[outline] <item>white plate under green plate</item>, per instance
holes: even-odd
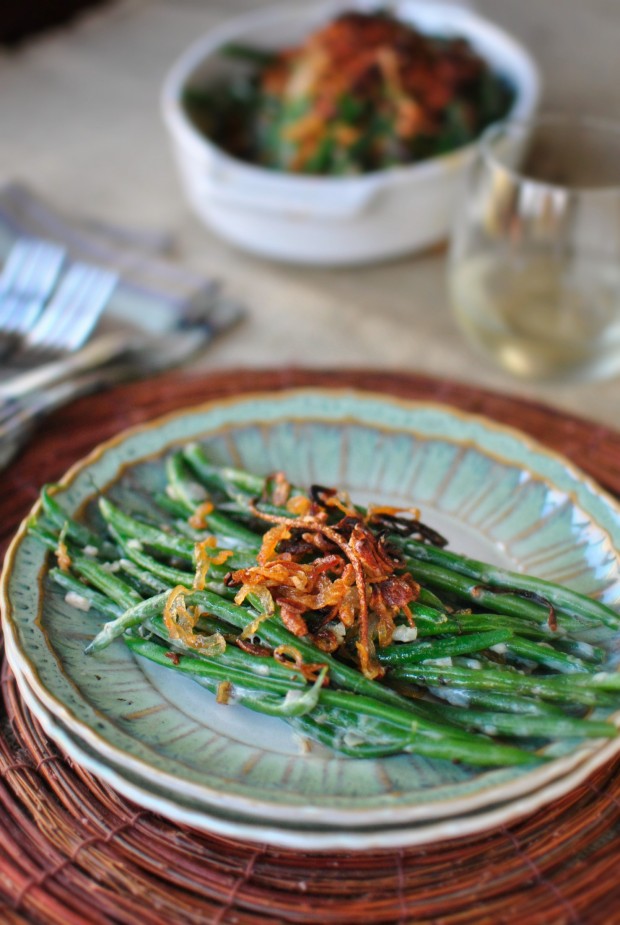
[[[567,774],[519,798],[471,813],[430,821],[412,822],[404,825],[363,828],[328,828],[247,818],[239,814],[226,814],[213,808],[207,809],[201,803],[181,794],[172,794],[153,783],[148,776],[143,777],[100,757],[94,749],[78,738],[44,707],[21,676],[17,681],[23,698],[46,732],[68,755],[130,800],[177,823],[227,837],[285,848],[307,851],[343,850],[348,852],[417,846],[477,834],[512,824],[561,798],[584,782],[593,772],[614,756],[614,742],[608,743]]]
[[[101,447],[68,473],[58,498],[71,512],[80,508],[98,491],[104,491],[129,508],[139,505],[140,493],[163,484],[161,453],[172,444],[201,439],[215,460],[231,461],[263,474],[282,467],[297,484],[318,482],[348,487],[355,497],[392,499],[421,507],[424,519],[449,536],[452,548],[566,583],[613,606],[620,607],[620,512],[614,502],[572,466],[516,432],[442,407],[350,392],[303,390],[288,393],[251,396],[186,410],[132,431]],[[46,579],[46,554],[22,527],[8,555],[3,588],[8,657],[48,710],[101,757],[149,779],[168,793],[186,796],[206,807],[256,818],[338,827],[402,824],[474,811],[480,807],[515,798],[567,773],[601,744],[562,743],[547,765],[486,771],[408,756],[372,761],[343,759],[317,747],[305,755],[285,724],[233,706],[219,707],[201,688],[167,670],[134,658],[120,640],[95,659],[83,657],[83,647],[97,629],[97,616],[72,609]]]

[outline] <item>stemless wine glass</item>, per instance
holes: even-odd
[[[453,236],[449,262],[450,294],[456,318],[469,341],[513,374],[531,378],[607,376],[620,371],[620,126],[600,119],[545,116],[528,123],[504,123],[493,126],[484,134]]]

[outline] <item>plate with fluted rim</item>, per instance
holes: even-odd
[[[380,499],[420,507],[424,518],[447,536],[455,550],[562,582],[620,608],[620,513],[616,503],[573,465],[516,431],[446,407],[345,390],[303,390],[258,394],[185,409],[117,436],[72,468],[62,481],[57,498],[70,512],[88,511],[102,492],[131,511],[138,496],[163,487],[163,457],[168,447],[200,440],[215,461],[236,463],[261,474],[283,469],[296,484],[338,484],[363,501]],[[48,711],[102,759],[147,778],[167,792],[197,800],[201,806],[275,822],[295,818],[301,824],[339,828],[401,824],[454,816],[523,796],[566,774],[605,745],[564,742],[550,748],[551,760],[540,766],[484,770],[406,755],[371,761],[343,758],[318,747],[305,754],[287,726],[274,718],[258,717],[237,705],[217,709],[211,696],[187,679],[133,657],[120,640],[95,658],[84,657],[83,648],[98,628],[97,616],[72,609],[47,577],[47,554],[23,524],[10,549],[3,581],[3,619],[10,661]],[[609,638],[611,662],[616,638]]]
[[[552,804],[579,786],[613,756],[613,743],[596,752],[568,773],[518,798],[473,812],[440,819],[364,828],[332,828],[303,825],[292,819],[288,822],[249,818],[237,813],[226,813],[179,793],[172,793],[155,785],[149,777],[141,775],[100,756],[94,749],[78,738],[41,704],[24,679],[19,677],[18,684],[23,699],[46,733],[64,753],[128,799],[179,824],[188,825],[205,832],[239,840],[295,850],[312,851],[367,851],[419,846],[451,839],[477,835],[510,825]]]

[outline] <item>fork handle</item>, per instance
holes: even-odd
[[[96,368],[112,360],[120,357],[134,346],[134,342],[126,335],[112,334],[98,337],[78,351],[58,360],[46,363],[41,366],[16,375],[0,384],[0,403],[22,398],[34,392],[48,387],[62,381],[67,378]]]
[[[9,406],[6,416],[3,420],[0,414],[0,471],[7,465],[25,441],[36,424],[48,414],[79,397],[93,393],[127,379],[131,378],[132,364],[120,363],[96,369],[57,383],[47,391],[38,393],[32,404],[28,403],[21,405],[17,402]]]

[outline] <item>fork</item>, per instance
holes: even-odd
[[[0,277],[0,358],[12,349],[19,339],[28,333],[40,315],[48,298],[55,286],[63,266],[66,254],[65,249],[55,244],[37,239],[19,238],[13,246],[7,258]]]
[[[94,392],[126,380],[151,376],[187,361],[215,339],[238,323],[245,315],[244,309],[233,300],[219,296],[191,323],[159,335],[138,335],[131,339],[119,334],[103,335],[93,340],[82,350],[46,367],[25,374],[0,386],[0,470],[6,464],[25,441],[36,423],[52,411],[79,396]]]
[[[24,335],[17,349],[10,357],[11,364],[20,368],[29,367],[74,351],[86,341],[96,325],[118,282],[118,275],[110,271],[77,261],[69,269],[61,281],[56,292],[31,328]]]

